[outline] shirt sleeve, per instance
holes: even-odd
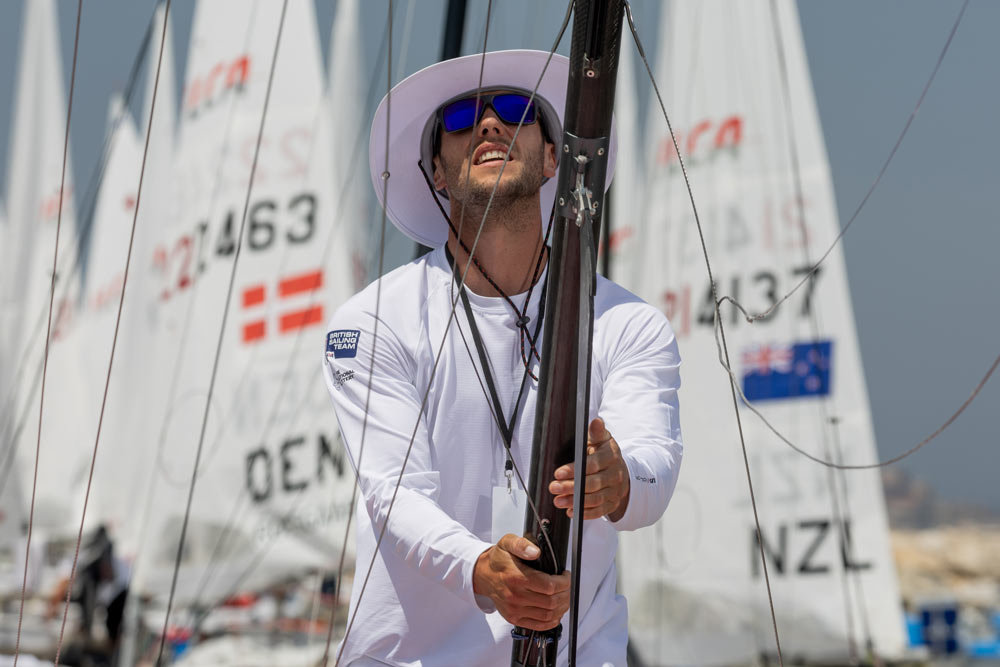
[[[613,525],[619,530],[635,530],[655,523],[663,514],[675,488],[683,451],[679,419],[678,391],[680,384],[680,358],[674,333],[663,314],[646,304],[627,304],[626,308],[632,311],[628,317],[616,316],[625,325],[611,329],[614,345],[605,342],[607,365],[604,369],[602,398],[598,413],[619,446],[630,476],[630,494],[626,513]]]
[[[491,544],[477,537],[438,506],[439,473],[432,464],[425,417],[422,408],[423,395],[413,383],[416,364],[386,320],[376,321],[374,314],[352,310],[349,303],[335,315],[328,331],[324,374],[343,436],[376,537],[385,528],[380,550],[392,552],[415,572],[441,584],[477,609],[482,609],[473,590],[473,571],[477,559]]]

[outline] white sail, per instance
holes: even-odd
[[[0,204],[0,248],[7,249],[10,237],[10,233],[8,229],[8,225],[6,211],[1,201]],[[3,346],[7,341],[5,336],[0,339],[0,384],[7,385],[8,371],[7,365],[10,361],[6,352]],[[0,291],[0,323],[4,328],[5,332],[8,324],[6,319],[7,315],[6,310],[7,304],[5,300],[8,296],[2,291]],[[0,250],[0,259],[7,260],[8,256],[6,250]],[[0,277],[6,279],[6,273],[0,273]],[[0,400],[2,400],[3,392],[0,392]],[[0,412],[2,412],[2,403],[0,403]]]
[[[22,523],[25,519],[24,497],[16,476],[11,476],[0,494],[0,506],[4,510],[0,515],[0,597],[7,597],[19,593],[23,580],[23,570],[17,566],[24,557],[18,555],[22,550],[21,540],[22,532]],[[3,204],[0,202],[0,247],[4,247],[8,234],[6,214]],[[4,369],[0,369],[0,377],[4,377]],[[0,354],[0,363],[7,360]]]
[[[338,296],[342,301],[367,284],[368,268],[372,266],[377,246],[376,233],[369,231],[368,186],[363,177],[363,171],[356,168],[354,161],[365,154],[370,119],[365,114],[366,91],[360,66],[363,61],[360,0],[338,0],[331,37],[328,67],[329,86],[326,101],[329,110],[323,116],[324,122],[330,127],[333,156],[333,195],[338,203],[335,224],[343,231],[338,231],[340,243],[346,245],[347,250],[339,255],[350,258],[351,282],[346,283]]]
[[[331,568],[339,554],[352,480],[333,416],[324,397],[315,351],[325,319],[350,287],[350,262],[337,244],[326,248],[327,234],[337,219],[337,203],[332,197],[333,157],[323,136],[323,79],[315,19],[310,1],[292,0],[285,19],[224,340],[221,348],[188,530],[178,595],[207,602],[314,568]],[[154,250],[162,316],[156,352],[171,356],[169,374],[159,379],[170,392],[163,420],[154,420],[149,439],[156,444],[154,501],[139,587],[156,593],[165,591],[176,550],[216,355],[216,349],[279,25],[281,4],[232,0],[197,4],[184,91],[174,175],[182,208],[167,222]]]
[[[637,157],[643,154],[638,131],[640,120],[636,79],[636,46],[627,26],[622,32],[616,89],[615,107],[616,129],[619,154],[631,157],[617,163],[613,186],[609,242],[602,252],[610,252],[611,277],[618,282],[635,282],[635,274],[642,266],[640,252],[642,244],[637,238],[637,227],[641,204],[643,200],[642,189],[646,182],[640,176],[641,161]]]
[[[43,307],[47,308],[56,223],[59,210],[66,118],[66,104],[55,10],[53,0],[41,0],[26,4],[19,59],[6,188],[9,231],[5,240],[2,284],[5,321],[2,329],[5,339],[0,348],[15,361],[4,365],[13,368]],[[76,233],[72,194],[73,190],[71,173],[67,170],[66,195],[63,200],[61,248],[65,257],[71,255],[76,249]]]
[[[142,153],[142,146],[133,120],[120,97],[114,96],[110,105],[108,123],[108,154],[90,228],[90,246],[85,282],[82,319],[85,343],[82,356],[87,365],[88,405],[95,423],[90,446],[96,437],[96,423],[101,408],[125,275],[125,266],[137,197],[138,176]],[[117,540],[135,509],[135,500],[115,492],[131,488],[142,477],[136,473],[147,452],[135,442],[126,442],[121,436],[121,423],[142,404],[139,388],[131,387],[122,392],[117,385],[109,388],[109,399],[105,407],[95,471],[95,479],[88,506],[88,526],[105,525]],[[118,381],[127,365],[120,354],[128,333],[127,329],[120,327],[113,380]],[[123,396],[129,400],[127,405],[115,400]]]
[[[158,333],[160,300],[154,279],[153,250],[161,229],[173,217],[177,204],[171,176],[176,118],[172,41],[168,25],[158,83],[157,71],[165,9],[161,3],[155,12],[146,60],[146,94],[140,122],[148,126],[155,85],[156,99],[151,127],[139,134],[130,116],[126,116],[114,141],[99,196],[91,245],[90,270],[103,272],[106,280],[87,279],[89,306],[99,301],[102,323],[94,330],[94,347],[101,350],[100,390],[103,391],[133,220],[138,209],[131,259],[95,473],[96,482],[92,496],[92,524],[103,524],[109,529],[118,553],[133,560],[145,535],[145,519],[152,501],[145,496],[151,485],[156,448],[151,427],[164,413],[166,388],[161,380],[174,360],[168,355],[153,353]],[[138,188],[147,131],[149,135],[141,197]]]
[[[730,294],[753,312],[763,311],[802,279],[839,230],[831,180],[794,3],[732,3],[710,0],[672,3],[656,71],[691,182],[720,295]],[[716,664],[744,662],[776,650],[727,373],[720,368],[712,324],[713,303],[693,215],[678,160],[655,98],[649,112],[651,146],[645,165],[649,178],[643,229],[636,229],[644,254],[631,289],[668,312],[684,358],[683,417],[686,454],[679,485],[664,519],[655,528],[623,538],[621,577],[630,602],[632,643],[647,664]],[[783,652],[813,660],[847,660],[852,636],[860,653],[869,636],[879,656],[899,656],[903,649],[903,624],[880,477],[874,469],[843,474],[849,491],[835,508],[830,472],[791,450],[743,405],[739,410],[746,439]],[[839,458],[854,464],[874,463],[877,455],[842,253],[838,246],[809,281],[768,319],[749,325],[727,304],[722,309],[733,370],[743,391],[781,433],[820,459]],[[803,221],[797,197],[796,172],[801,180]],[[785,89],[779,43],[788,73]]]
[[[6,185],[9,229],[5,239],[1,280],[3,325],[0,329],[3,340],[0,349],[8,362],[2,367],[12,367],[19,355],[17,350],[23,339],[22,310],[27,301],[38,301],[38,280],[28,281],[33,293],[25,293],[25,281],[33,264],[37,237],[46,235],[56,216],[53,210],[58,208],[66,109],[54,3],[49,0],[26,5],[21,34],[17,83],[14,93],[15,105],[12,121]],[[68,226],[72,227],[72,217],[68,217]]]
[[[5,263],[8,258],[8,248],[10,237],[6,211],[1,201],[0,204],[0,250],[0,257]],[[6,386],[8,377],[8,368],[6,364],[10,363],[9,355],[4,347],[8,342],[6,335],[0,335],[0,383]],[[9,325],[7,312],[8,304],[6,300],[8,296],[4,290],[0,289],[0,327],[6,332]],[[6,269],[0,269],[0,278],[7,279]],[[0,401],[3,397],[3,392],[0,392]],[[0,403],[0,413],[2,413],[2,403]]]
[[[55,534],[69,534],[78,520],[88,458],[85,404],[79,397],[84,385],[78,350],[77,314],[80,279],[72,181],[68,164],[64,190],[60,194],[66,126],[66,106],[54,2],[43,0],[26,4],[7,182],[9,225],[3,278],[5,326],[3,348],[8,356],[2,416],[4,462],[12,451],[17,463],[16,472],[3,474],[20,474],[23,493],[31,493],[38,440],[43,363],[57,227],[59,238],[59,256],[45,389],[45,407],[40,446],[34,524]]]
[[[91,352],[87,360],[89,368],[88,377],[96,377],[106,372],[123,277],[132,219],[136,203],[137,174],[141,158],[141,147],[135,125],[120,95],[114,94],[109,105],[108,120],[109,151],[90,229],[90,245],[84,283],[83,317],[88,336],[92,336],[89,347]],[[104,390],[102,377],[100,390]]]

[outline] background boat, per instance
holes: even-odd
[[[133,628],[141,618],[153,635],[172,587],[173,563],[181,555],[176,601],[183,610],[169,631],[205,623],[208,611],[238,592],[270,590],[260,600],[284,599],[288,579],[317,585],[350,543],[343,535],[352,481],[308,341],[322,328],[322,318],[376,271],[379,213],[372,205],[363,165],[370,106],[383,94],[386,60],[393,66],[393,81],[438,58],[425,24],[441,25],[424,3],[398,3],[392,53],[386,41],[384,6],[340,0],[335,14],[325,5],[293,0],[285,20],[254,186],[247,193],[256,138],[280,21],[280,3],[177,3],[174,26],[191,22],[181,84],[175,94],[169,41],[148,129],[161,23],[149,21],[143,92],[113,104],[111,130],[89,130],[108,145],[67,188],[79,204],[64,203],[59,303],[78,304],[53,343],[43,434],[36,536],[71,549],[79,525],[134,197],[138,199],[138,161],[147,128],[151,133],[134,256],[86,527],[110,526],[121,554],[132,563],[132,588],[152,598],[145,612],[129,608]],[[817,111],[814,108],[793,5],[787,2],[716,13],[712,4],[677,3],[671,16],[658,3],[634,3],[713,235],[723,293],[763,288],[766,303],[768,272],[781,286],[827,245],[837,227]],[[704,315],[705,276],[695,263],[688,274],[670,274],[687,259],[693,230],[669,225],[689,215],[650,95],[637,63],[620,90],[634,88],[634,121],[622,129],[635,161],[622,161],[612,273],[672,315],[688,368],[682,396],[688,452],[684,482],[664,522],[634,537],[623,568],[623,587],[656,585],[632,597],[638,651],[654,664],[689,660],[657,623],[666,599],[692,604],[723,600],[724,612],[690,614],[720,652],[712,661],[749,661],[772,650],[724,376],[714,358],[710,329],[697,322]],[[775,587],[780,624],[800,641],[789,646],[808,659],[842,658],[851,652],[851,632],[859,652],[867,635],[886,658],[902,653],[902,619],[877,475],[828,476],[805,466],[745,414],[753,455],[751,470],[760,482],[766,551],[786,579]],[[25,45],[5,199],[3,379],[18,406],[4,423],[19,463],[3,488],[11,572],[29,497],[43,339],[25,332],[29,322],[44,321],[65,126],[62,73],[71,46],[64,7],[63,36],[57,37],[55,4],[40,0],[23,13]],[[829,450],[842,442],[840,456],[876,457],[857,342],[855,343],[846,275],[837,251],[815,286],[808,318],[794,300],[770,321],[734,333],[741,381],[748,369],[742,353],[797,354],[795,345],[830,340],[835,365],[828,394],[770,403],[782,430],[797,442],[824,432]],[[492,18],[489,48],[550,48],[563,8],[511,2]],[[927,410],[907,418],[906,438],[881,439],[885,454],[898,450],[935,425],[940,414]],[[797,151],[810,228],[809,244],[798,238],[792,156]],[[487,7],[473,2],[467,16],[464,52],[480,48]],[[413,247],[390,229],[384,263],[388,269],[412,256]],[[245,206],[249,228],[226,311],[235,236]],[[758,225],[748,241],[742,222],[763,221],[770,200],[770,246]],[[75,206],[86,243],[83,261],[74,265]],[[782,84],[773,17],[779,17],[788,81]],[[939,281],[973,293],[957,269],[939,272]],[[813,544],[806,567],[831,569],[812,575],[818,587],[795,575]],[[322,69],[323,26],[333,23],[326,74]],[[952,6],[932,34],[942,41],[959,6]],[[247,611],[243,627],[258,632],[272,628]],[[195,457],[200,459],[189,516],[185,511]],[[933,64],[913,68],[916,90]],[[851,488],[840,510],[830,489]],[[229,317],[214,371],[219,325]],[[66,563],[50,569],[48,584],[66,572]],[[907,105],[888,116],[900,125]],[[931,61],[939,44],[918,51]],[[298,606],[310,618],[320,603]],[[663,198],[642,183],[670,189]],[[690,647],[705,656],[694,630]],[[652,156],[640,148],[657,136]],[[734,446],[707,460],[714,447]]]

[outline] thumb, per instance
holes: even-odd
[[[497,546],[507,552],[515,556],[524,560],[536,560],[540,555],[540,549],[529,540],[523,537],[512,534],[505,534],[499,541]]]
[[[588,431],[588,442],[596,447],[610,440],[611,435],[606,429],[604,421],[599,417],[592,420],[590,423]]]

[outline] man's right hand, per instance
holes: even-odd
[[[559,575],[549,575],[529,567],[523,562],[537,559],[541,553],[538,547],[525,538],[512,534],[507,534],[478,557],[474,570],[473,585],[475,593],[489,597],[503,617],[514,625],[533,630],[542,631],[555,627],[570,607],[570,574],[568,570]]]

